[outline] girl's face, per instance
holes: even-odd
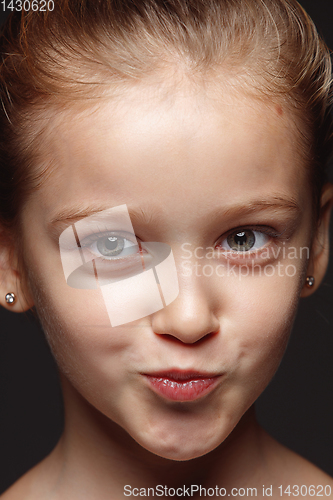
[[[157,455],[176,460],[185,460],[208,453],[223,441],[266,386],[280,363],[292,325],[306,270],[311,229],[311,195],[304,169],[298,160],[292,126],[285,110],[248,98],[234,97],[224,90],[217,100],[209,90],[185,88],[163,94],[149,85],[126,90],[119,102],[103,100],[96,110],[55,120],[44,161],[52,160],[52,174],[27,202],[23,215],[25,259],[32,295],[48,339],[65,380],[97,410],[122,427],[142,446]],[[85,215],[125,204],[128,208],[136,236],[142,242],[162,242],[171,246],[178,271],[179,295],[171,304],[144,318],[111,328],[100,289],[88,290],[71,288],[65,281],[59,250],[59,237],[66,227]],[[90,242],[102,235],[91,235]]]

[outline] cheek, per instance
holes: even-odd
[[[48,274],[46,269],[34,265],[30,262],[28,279],[39,317],[47,339],[60,369],[75,385],[79,384],[83,386],[90,385],[93,378],[98,386],[101,380],[104,365],[112,352],[112,360],[117,360],[117,364],[121,365],[121,353],[132,343],[131,335],[122,335],[121,330],[111,327],[109,319],[100,290],[79,290],[69,287],[66,283],[60,270],[53,274]]]
[[[232,380],[238,385],[240,390],[247,391],[250,399],[256,399],[272,378],[280,363],[288,341],[297,309],[300,291],[300,272],[294,277],[267,276],[263,277],[248,277],[236,282],[229,289],[225,314],[222,318],[222,325],[224,325],[225,335],[224,343]]]
[[[60,371],[77,391],[96,408],[112,420],[121,424],[122,420],[122,407],[126,407],[126,401],[128,389],[132,382],[132,376],[130,367],[140,364],[140,349],[138,349],[138,332],[134,329],[111,328],[100,292],[89,293],[81,292],[85,298],[74,300],[75,294],[49,296],[45,294],[38,301],[37,306],[40,319],[48,342],[55,358]],[[73,297],[71,303],[64,299],[69,297]],[[87,299],[90,294],[90,300]]]

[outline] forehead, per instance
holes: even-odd
[[[92,203],[101,201],[106,207],[139,202],[145,204],[154,200],[156,210],[169,206],[180,211],[190,210],[194,200],[198,208],[222,200],[226,204],[243,200],[245,196],[264,197],[268,194],[282,195],[286,194],[295,198],[304,198],[306,176],[297,153],[294,127],[287,110],[252,98],[234,94],[224,88],[219,92],[195,88],[184,88],[161,93],[158,88],[150,86],[139,86],[129,89],[116,99],[101,99],[98,105],[81,112],[70,111],[54,120],[54,125],[46,148],[52,164],[52,173],[33,199],[43,206],[44,213],[51,217],[62,206],[67,206],[87,200]]]

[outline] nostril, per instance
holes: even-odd
[[[191,289],[184,291],[176,301],[168,307],[158,311],[151,316],[151,325],[152,331],[159,335],[163,335],[166,340],[171,340],[185,344],[199,344],[213,337],[216,333],[220,331],[220,322],[218,317],[212,309],[209,301],[201,289]]]
[[[193,346],[194,345],[199,345],[216,336],[219,332],[219,330],[214,332],[208,333],[196,340],[190,340],[190,338],[186,339],[186,338],[176,336],[171,334],[154,332],[156,335],[163,336],[164,341],[173,342],[179,344],[185,344]]]

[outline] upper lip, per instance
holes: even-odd
[[[208,373],[189,370],[170,369],[170,370],[161,371],[146,373],[143,374],[150,377],[168,379],[176,381],[184,381],[201,379],[205,379],[214,378],[220,375],[216,373]]]

